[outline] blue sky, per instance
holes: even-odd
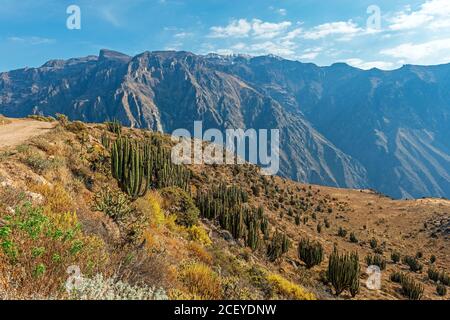
[[[201,55],[213,52],[222,54],[243,53],[253,55],[275,54],[286,58],[324,65],[329,65],[335,62],[345,62],[364,69],[375,67],[383,69],[393,69],[405,64],[437,64],[450,62],[450,0],[369,0],[338,0],[328,1],[306,0],[100,0],[93,1],[82,0],[0,0],[0,72],[28,66],[36,67],[51,59],[78,57],[97,53],[103,47],[133,55],[148,50],[187,50]],[[67,7],[73,4],[81,8],[81,30],[70,30],[66,28]],[[373,24],[378,20],[370,18],[378,7],[380,11],[380,25]],[[367,13],[369,6],[376,9]]]

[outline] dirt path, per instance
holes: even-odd
[[[10,119],[12,123],[0,125],[0,148],[12,146],[16,146],[33,137],[47,132],[54,128],[55,123],[51,123],[39,121],[28,119]]]

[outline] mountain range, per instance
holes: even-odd
[[[170,133],[177,128],[193,129],[194,120],[202,120],[204,128],[280,129],[281,155],[280,174],[298,181],[347,188],[371,188],[395,198],[450,197],[450,65],[426,66],[406,65],[394,71],[383,71],[378,69],[362,70],[340,63],[325,67],[269,56],[252,57],[246,56],[197,55],[187,52],[162,51],[146,52],[132,57],[115,51],[101,50],[99,55],[65,60],[52,60],[37,68],[27,68],[0,73],[0,113],[9,117],[22,117],[32,114],[52,115],[62,112],[74,120],[100,122],[110,119],[118,119],[125,125]]]

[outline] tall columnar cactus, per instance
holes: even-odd
[[[349,254],[347,253],[340,255],[336,247],[335,247],[332,254],[330,255],[327,275],[328,279],[333,286],[335,290],[336,295],[340,294],[345,290],[349,290],[352,295],[357,293],[357,289],[359,289],[359,274],[360,276],[359,258],[357,253],[353,253]]]
[[[254,214],[250,212],[248,214],[247,212],[246,227],[247,227],[246,242],[247,246],[254,250],[258,249],[259,244],[260,240],[260,236],[259,235],[261,223],[259,218],[257,214]]]
[[[272,239],[267,248],[267,255],[268,259],[272,262],[274,262],[279,259],[282,255],[288,251],[290,245],[290,241],[286,235],[281,233],[277,230],[273,236]]]
[[[323,249],[322,245],[318,242],[312,242],[308,239],[301,239],[298,246],[298,253],[299,259],[305,263],[307,268],[309,269],[321,263],[323,259]]]
[[[112,174],[117,180],[121,189],[134,199],[144,195],[147,192],[150,180],[150,176],[152,171],[152,163],[149,161],[145,161],[142,151],[137,143],[131,142],[126,136],[125,138],[119,137],[112,146],[111,153],[111,162]]]

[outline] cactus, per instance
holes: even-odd
[[[442,284],[438,284],[436,288],[436,291],[438,295],[444,297],[442,296],[446,296],[447,292],[446,286]]]
[[[399,252],[395,251],[391,253],[391,259],[394,264],[397,264],[400,260],[401,256]]]
[[[359,286],[359,275],[360,271],[358,254],[356,252],[349,254],[347,253],[340,255],[337,248],[335,247],[329,259],[329,262],[327,276],[328,279],[333,286],[335,290],[337,296],[341,294],[345,290],[351,291],[352,295],[355,293],[355,289]]]
[[[277,230],[273,236],[272,239],[267,248],[267,256],[269,259],[269,261],[274,262],[280,258],[285,253],[289,250],[290,242],[287,236],[286,235],[281,233]]]
[[[424,289],[422,285],[418,283],[417,283],[410,277],[406,276],[402,279],[401,283],[402,289],[402,294],[410,300],[420,300],[423,295]]]
[[[321,263],[323,259],[323,249],[322,245],[318,242],[312,242],[308,239],[301,239],[298,246],[298,253],[299,259],[305,263],[307,268],[309,269]]]
[[[392,274],[391,272],[390,279],[391,281],[396,283],[400,283],[404,280],[402,279],[406,276],[401,272],[393,272]]]
[[[406,256],[402,259],[402,263],[407,265],[409,266],[411,271],[416,272],[420,271],[423,269],[423,265],[419,263],[419,261],[415,258],[410,256]]]
[[[366,258],[366,262],[368,266],[374,265],[379,267],[381,269],[379,270],[384,270],[386,267],[386,260],[381,255],[377,254],[373,255],[367,255]]]
[[[108,130],[113,133],[119,135],[120,135],[122,130],[122,126],[120,122],[121,121],[115,120],[109,122],[105,122],[106,125]]]

